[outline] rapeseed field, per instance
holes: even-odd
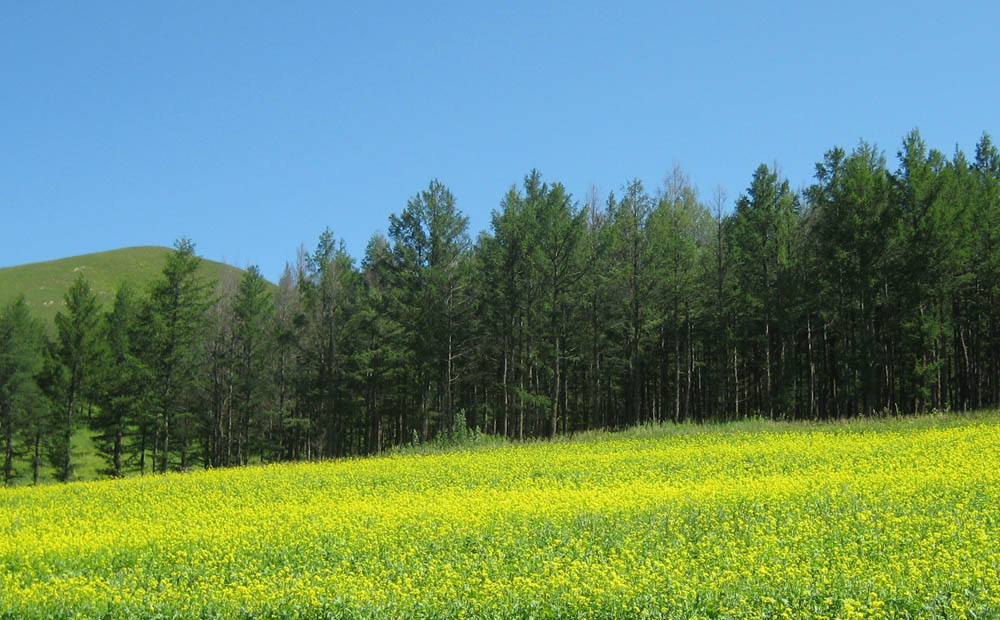
[[[1000,418],[992,415],[916,423],[910,421],[801,427],[769,426],[747,431],[645,432],[434,454],[410,454],[351,461],[258,467],[0,491],[0,618],[812,618],[1000,618]]]

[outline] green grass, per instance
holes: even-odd
[[[84,426],[79,426],[74,430],[71,440],[73,469],[70,479],[74,481],[89,481],[101,479],[106,477],[102,472],[109,466],[99,454],[94,441],[94,433]],[[24,486],[31,485],[33,481],[33,471],[31,465],[31,455],[18,453],[14,459],[13,467],[15,473],[10,486]],[[43,446],[42,464],[39,469],[39,484],[45,484],[56,483],[54,471],[45,455]]]
[[[52,325],[56,314],[64,305],[63,296],[80,272],[88,279],[102,306],[108,308],[120,283],[127,280],[142,292],[161,273],[167,256],[173,250],[156,246],[139,246],[4,268],[0,269],[0,308],[13,300],[23,292],[30,311],[48,325]],[[221,281],[228,278],[239,278],[243,270],[226,264],[202,259],[201,274],[211,280]]]

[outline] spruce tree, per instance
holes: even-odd
[[[235,356],[235,369],[236,381],[234,397],[238,411],[239,451],[242,463],[246,463],[250,451],[252,429],[265,429],[269,426],[264,417],[267,410],[268,395],[271,390],[269,367],[273,348],[268,336],[274,313],[273,297],[257,266],[250,266],[241,278],[232,306],[233,349]]]
[[[95,391],[95,400],[99,411],[94,417],[92,425],[99,434],[96,441],[99,450],[107,462],[106,474],[120,478],[125,472],[123,460],[128,435],[139,424],[136,415],[141,404],[141,380],[137,348],[138,314],[140,301],[129,283],[122,283],[116,291],[112,309],[104,314],[101,331],[103,339],[101,370],[98,375],[98,387]]]
[[[462,340],[462,324],[468,319],[469,301],[467,285],[469,240],[467,233],[468,219],[457,209],[453,194],[439,181],[433,180],[426,189],[410,199],[402,214],[390,216],[389,234],[393,242],[394,269],[398,284],[402,289],[399,319],[410,334],[409,346],[417,361],[413,376],[414,391],[420,412],[422,439],[429,439],[431,432],[431,419],[441,416],[442,429],[450,429],[452,425],[456,361],[465,344]]]
[[[199,353],[199,347],[206,335],[207,313],[213,302],[212,285],[199,274],[200,259],[194,254],[194,244],[186,238],[178,241],[173,252],[168,256],[161,276],[152,284],[147,303],[140,313],[142,367],[149,390],[145,400],[153,415],[154,453],[158,453],[159,462],[153,464],[162,474],[168,470],[172,448],[171,438],[176,432],[174,425],[176,417],[185,413],[195,391],[203,358]],[[181,465],[186,465],[186,436],[180,433]]]
[[[51,437],[51,459],[58,480],[65,481],[70,479],[73,470],[71,441],[75,423],[75,413],[83,407],[85,399],[89,398],[96,383],[100,357],[99,308],[96,296],[85,277],[81,273],[64,296],[66,312],[57,312],[55,319],[57,334],[54,352],[63,369],[61,380],[58,387],[61,404],[61,416],[56,417],[56,430]]]
[[[3,443],[3,477],[5,487],[11,483],[15,475],[14,462],[18,433],[39,424],[43,415],[41,394],[35,379],[42,369],[44,336],[41,324],[30,315],[23,294],[0,311],[0,433]]]

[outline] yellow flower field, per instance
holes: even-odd
[[[943,418],[940,423],[781,427],[749,432],[651,432],[431,455],[408,455],[339,462],[271,466],[0,491],[0,618],[1000,618],[1000,419],[993,415],[971,419]]]

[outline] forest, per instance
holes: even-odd
[[[996,407],[1000,395],[1000,152],[984,133],[971,157],[929,149],[916,129],[903,138],[894,164],[874,145],[829,149],[816,165],[813,184],[796,191],[774,166],[760,165],[733,204],[721,191],[704,201],[683,169],[675,167],[657,190],[633,180],[607,197],[574,198],[564,186],[532,171],[501,198],[488,230],[473,237],[451,191],[437,180],[412,197],[357,261],[328,228],[312,250],[300,249],[274,288],[251,266],[238,281],[209,282],[201,275],[193,242],[181,238],[157,279],[144,289],[121,286],[110,308],[101,307],[83,275],[71,287],[51,329],[32,316],[22,298],[0,309],[0,436],[5,484],[13,480],[17,463],[29,463],[36,483],[42,464],[54,467],[59,479],[72,477],[71,433],[87,427],[106,461],[108,476],[372,454],[397,446],[481,433],[519,440],[662,422],[711,422],[750,418],[812,420]]]

